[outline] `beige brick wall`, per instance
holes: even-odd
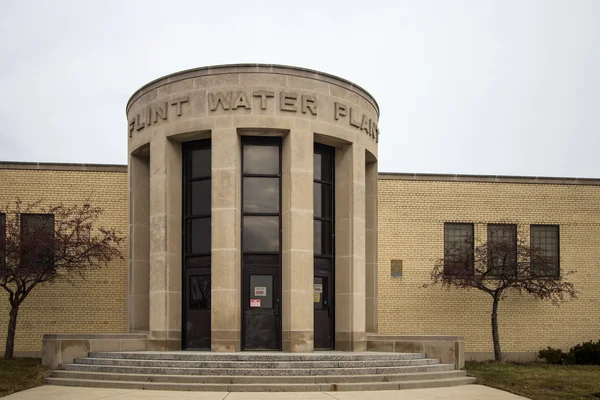
[[[58,282],[35,288],[21,306],[18,318],[15,345],[15,353],[20,354],[40,355],[42,338],[43,333],[82,333],[127,332],[127,261],[117,260],[101,270],[89,272],[85,281],[75,277],[72,282]],[[123,167],[121,172],[105,172],[74,170],[4,169],[0,169],[0,205],[13,204],[17,197],[25,203],[41,200],[40,206],[47,206],[62,203],[66,205],[83,203],[86,198],[91,198],[93,206],[99,206],[105,210],[98,225],[114,228],[127,235],[127,173]],[[3,352],[7,331],[8,315],[10,308],[5,290],[0,291],[0,344]],[[127,244],[123,243],[120,248],[126,259]]]
[[[567,348],[582,341],[600,338],[600,185],[582,185],[436,181],[405,179],[379,179],[379,334],[432,334],[465,335],[466,352],[491,352],[490,315],[491,297],[478,291],[444,291],[438,288],[423,288],[435,260],[443,255],[443,222],[474,222],[476,236],[485,239],[486,223],[516,223],[521,231],[529,232],[529,224],[560,224],[561,270],[577,270],[571,279],[580,291],[579,299],[556,306],[532,298],[512,295],[501,303],[499,313],[501,343],[505,352],[534,352],[546,346]],[[85,281],[75,278],[73,283],[59,282],[35,289],[22,305],[18,321],[15,351],[19,353],[40,354],[43,333],[74,333],[127,332],[127,266],[125,260],[120,260],[99,271],[90,272]],[[25,203],[42,199],[42,205],[82,203],[88,197],[93,199],[93,204],[105,209],[101,224],[127,233],[127,173],[69,170],[7,169],[3,166],[0,170],[0,204],[10,204],[19,196]],[[5,343],[9,306],[6,294],[0,293],[0,345]],[[390,259],[403,259],[405,276],[396,279],[390,276]],[[125,256],[127,246],[124,242],[122,250]]]
[[[475,224],[475,236],[484,239],[487,223],[513,223],[528,234],[530,224],[560,224],[560,239],[561,271],[577,270],[571,279],[581,293],[576,300],[564,303],[560,307],[529,297],[511,295],[499,305],[499,326],[501,343],[503,352],[534,352],[547,346],[566,348],[583,341],[600,338],[600,186],[584,185],[435,181],[391,179],[380,179],[378,187],[379,207],[379,334],[433,334],[464,335],[467,352],[493,352],[490,325],[491,297],[479,291],[445,291],[439,288],[424,288],[435,260],[443,256],[443,222],[467,222]],[[404,277],[395,279],[390,276],[390,259],[402,259],[404,263]]]

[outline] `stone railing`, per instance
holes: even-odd
[[[445,364],[453,364],[456,370],[464,368],[464,337],[460,336],[448,336],[426,335],[420,336],[367,334],[367,351],[389,352],[425,353],[428,358],[433,358],[438,359]]]
[[[89,352],[112,351],[141,351],[148,350],[148,336],[144,333],[122,333],[118,334],[44,334],[42,344],[42,364],[55,370],[60,364],[72,363],[75,358],[87,357]]]

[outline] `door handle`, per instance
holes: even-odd
[[[332,307],[331,309],[330,305],[327,306],[328,310],[328,317],[330,317],[331,319],[332,315]]]
[[[279,304],[275,304],[274,308],[274,312],[275,316],[279,316]]]

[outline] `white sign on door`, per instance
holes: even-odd
[[[257,297],[262,297],[267,296],[267,289],[266,287],[262,287],[256,286],[254,290],[254,296]]]
[[[250,302],[250,307],[261,307],[261,300],[259,299],[251,299]]]

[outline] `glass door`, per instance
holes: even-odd
[[[244,325],[244,350],[280,350],[280,345],[281,320],[280,315],[281,306],[280,301],[281,296],[279,266],[268,266],[268,259],[266,263],[259,266],[246,266],[243,273],[244,299],[243,311]]]

